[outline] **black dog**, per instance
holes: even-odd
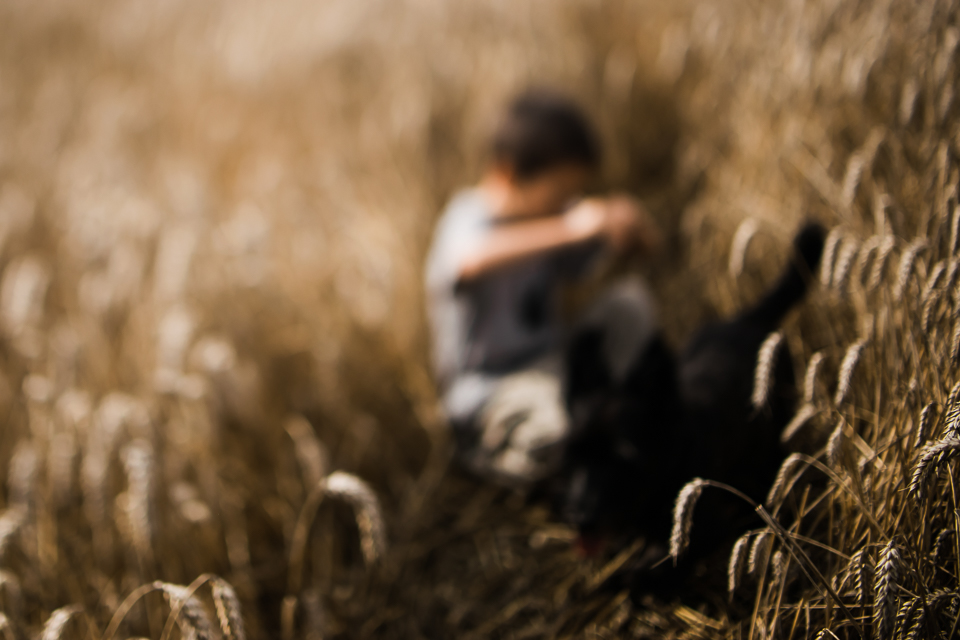
[[[809,223],[795,236],[792,259],[776,284],[756,305],[731,320],[707,325],[696,334],[677,359],[661,336],[655,337],[619,384],[614,382],[602,355],[603,330],[586,328],[573,338],[568,354],[567,405],[580,438],[570,443],[558,503],[563,518],[579,530],[581,551],[593,553],[601,539],[612,534],[641,535],[659,546],[661,558],[670,532],[673,501],[683,485],[695,476],[727,483],[761,500],[783,459],[778,435],[792,415],[795,402],[795,380],[787,346],[781,346],[773,371],[773,382],[766,405],[757,410],[750,404],[759,349],[770,333],[776,331],[787,312],[804,297],[810,277],[820,261],[824,240],[823,227]],[[715,502],[721,509],[698,508],[710,525],[695,525],[693,544],[697,546],[696,527],[706,529],[713,541],[722,542],[724,537],[717,527],[731,529],[743,512],[734,502],[705,497],[701,502]]]

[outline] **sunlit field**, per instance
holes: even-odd
[[[533,638],[935,638],[955,635],[960,611],[956,457],[960,457],[960,212],[957,207],[960,160],[957,3],[923,1],[656,2],[652,0],[558,0],[554,2],[395,0],[350,1],[4,0],[0,5],[0,422],[0,635],[15,638]],[[773,280],[797,226],[810,217],[831,229],[818,284],[782,330],[796,363],[801,404],[783,437],[789,456],[764,507],[769,526],[749,532],[678,596],[628,592],[623,579],[643,547],[642,540],[590,561],[570,549],[574,533],[551,514],[546,502],[481,484],[455,468],[430,376],[421,271],[433,224],[447,197],[480,176],[488,133],[504,101],[530,84],[560,88],[580,100],[603,134],[606,162],[594,189],[625,189],[641,197],[665,231],[667,248],[656,262],[611,264],[568,296],[573,309],[614,274],[638,270],[658,294],[668,338],[677,347],[702,323],[745,307]]]

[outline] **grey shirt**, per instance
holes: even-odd
[[[467,284],[457,283],[462,258],[484,241],[495,224],[488,203],[478,188],[460,191],[450,202],[438,222],[426,266],[426,285],[428,312],[432,327],[434,367],[441,386],[445,388],[460,374],[471,372],[498,374],[511,372],[560,347],[564,332],[559,310],[559,285],[565,279],[583,272],[597,251],[599,243],[545,253],[488,273]]]

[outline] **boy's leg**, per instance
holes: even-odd
[[[641,278],[632,276],[618,281],[602,293],[591,305],[578,323],[577,331],[592,328],[600,329],[603,336],[601,349],[603,358],[614,381],[621,382],[637,358],[641,356],[651,340],[659,331],[658,311],[655,300]]]
[[[477,475],[506,486],[523,489],[558,471],[562,462],[565,444],[569,438],[569,423],[563,402],[559,354],[542,359],[529,369],[497,378],[482,376],[483,384],[476,380],[455,383],[445,398],[449,413],[457,406],[470,409],[470,413],[460,412],[460,418],[450,415],[460,457],[466,466]],[[481,392],[488,392],[480,406],[466,400],[480,397]]]

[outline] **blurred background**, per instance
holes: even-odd
[[[505,101],[530,84],[560,88],[579,100],[603,132],[606,159],[598,189],[624,188],[642,197],[668,235],[663,260],[643,270],[661,299],[669,338],[677,345],[701,322],[741,307],[766,285],[796,226],[805,216],[865,233],[924,233],[938,204],[926,200],[931,185],[953,183],[955,144],[955,7],[942,2],[607,0],[501,1],[381,0],[207,0],[3,0],[0,4],[0,380],[0,454],[9,510],[27,509],[2,562],[18,589],[0,586],[6,612],[19,629],[38,629],[53,609],[76,602],[100,630],[132,589],[156,579],[183,584],[212,571],[235,584],[252,637],[277,637],[284,595],[293,596],[296,637],[578,636],[629,629],[720,634],[729,615],[652,606],[641,616],[623,594],[598,594],[597,569],[568,551],[569,534],[545,509],[451,472],[429,372],[421,271],[434,220],[450,194],[480,177],[488,132]],[[290,542],[311,481],[337,468],[369,481],[381,500],[391,546],[375,571],[365,570],[350,511],[334,504],[321,509],[303,568],[305,593],[287,594]],[[855,313],[839,309],[829,332],[801,316],[787,328],[795,354],[805,355],[859,329]],[[134,608],[123,625],[130,635],[160,634],[148,608]],[[730,240],[746,218],[755,226],[747,254],[730,261]]]

